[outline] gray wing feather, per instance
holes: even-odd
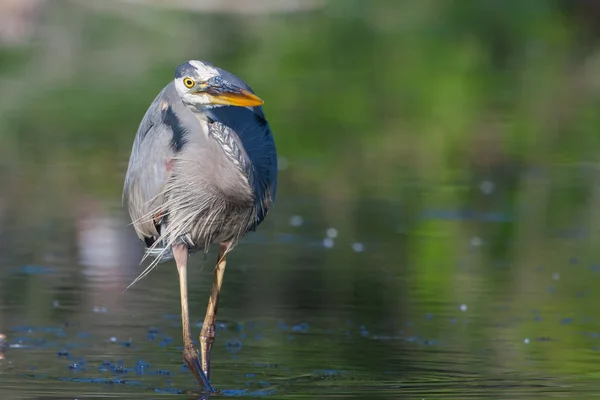
[[[140,238],[148,243],[147,238],[157,238],[159,234],[157,225],[155,224],[153,212],[157,210],[163,202],[163,189],[169,178],[170,174],[166,167],[166,162],[173,158],[175,150],[171,144],[173,133],[172,128],[163,122],[162,113],[165,107],[173,104],[174,89],[170,83],[159,93],[150,106],[143,118],[138,129],[133,145],[125,180],[123,195],[123,201],[127,203],[130,216],[137,234]]]

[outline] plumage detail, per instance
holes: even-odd
[[[162,119],[163,123],[167,125],[172,131],[172,136],[170,144],[175,152],[180,152],[185,144],[188,131],[181,123],[179,119],[175,114],[172,107],[167,104],[162,110]]]
[[[250,166],[241,146],[237,142],[235,133],[230,129],[221,123],[213,121],[211,124],[209,131],[209,137],[216,141],[221,146],[221,150],[225,153],[241,172],[247,176],[249,176],[251,172],[249,170]]]

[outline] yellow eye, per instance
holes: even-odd
[[[190,78],[184,78],[183,82],[186,87],[188,88],[192,88],[195,84],[195,82]]]

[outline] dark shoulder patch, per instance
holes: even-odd
[[[186,142],[187,129],[181,125],[181,120],[177,116],[173,110],[172,106],[166,106],[162,111],[162,118],[164,123],[171,128],[172,132],[171,146],[175,152],[180,152],[184,146]]]

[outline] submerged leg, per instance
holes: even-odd
[[[215,392],[207,377],[204,373],[199,363],[198,356],[198,352],[194,347],[190,330],[189,319],[187,291],[187,267],[188,251],[186,247],[181,245],[175,245],[172,249],[177,266],[179,277],[182,319],[183,341],[184,349],[183,356],[186,364],[197,380],[204,389],[210,392]]]
[[[217,263],[215,270],[213,284],[212,282],[211,292],[207,309],[200,336],[202,364],[202,369],[206,376],[210,379],[210,354],[215,335],[215,322],[218,306],[219,296],[226,265],[226,252],[228,247],[228,243],[221,243],[219,246],[219,251]]]

